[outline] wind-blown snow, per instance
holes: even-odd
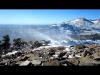
[[[5,55],[9,55],[9,56],[13,54],[14,56],[16,52],[17,53],[19,51],[12,51],[14,52],[10,52]]]
[[[66,45],[64,46],[68,45],[66,46],[72,45],[79,44],[83,42],[83,43],[85,42],[89,42],[91,41],[87,41],[87,40],[91,40],[92,41],[90,42],[95,42],[93,40],[89,39],[85,40],[77,40],[73,37],[75,36],[86,35],[93,34],[97,33],[100,34],[100,22],[99,24],[100,21],[100,20],[89,20],[85,18],[79,18],[77,19],[72,20],[68,21],[67,21],[57,24],[55,24],[47,26],[46,25],[44,26],[45,25],[37,26],[19,26],[15,25],[11,26],[0,26],[0,38],[4,35],[8,34],[8,36],[9,34],[12,42],[14,38],[23,38],[25,40],[32,41],[30,40],[35,41],[46,40],[50,41],[50,44],[48,45]],[[97,41],[95,41],[96,43],[100,43]],[[99,23],[98,25],[97,23],[98,23]]]

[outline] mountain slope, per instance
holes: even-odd
[[[95,38],[96,39],[98,38],[94,37],[94,34],[100,34],[100,23],[99,25],[100,21],[100,20],[95,20],[93,21],[92,19],[92,21],[85,18],[77,18],[79,19],[69,20],[71,21],[62,22],[61,24],[55,25],[55,30],[61,29],[60,30],[63,34],[59,34],[62,36],[63,35],[63,37],[67,36],[69,36],[65,38],[61,38],[60,41],[62,41],[63,40],[65,44],[65,40],[67,45],[68,43],[72,44],[78,44],[82,43],[80,44],[85,43],[83,44],[88,43],[92,43],[90,44],[95,43],[100,43],[98,41],[94,41],[90,38]],[[81,38],[85,37],[84,38],[84,39]],[[89,40],[91,41],[88,41]]]

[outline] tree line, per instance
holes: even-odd
[[[26,47],[31,47],[29,48],[33,49],[37,47],[39,47],[43,45],[47,45],[51,42],[49,41],[42,40],[41,42],[37,41],[33,42],[34,41],[29,41],[27,42],[21,38],[19,38],[13,39],[13,43],[11,45],[10,40],[10,39],[9,35],[5,35],[5,37],[4,35],[2,40],[0,40],[0,54],[5,54],[13,50],[21,50]]]

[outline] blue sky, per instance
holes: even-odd
[[[73,10],[65,9],[58,9],[60,10],[56,9],[51,10],[49,9],[44,9],[46,10],[41,9],[35,10],[37,9],[30,9],[32,10],[28,9],[24,10],[23,9],[17,10],[18,9],[14,10],[9,10],[11,9],[7,10],[6,9],[4,10],[0,10],[0,24],[48,24],[61,23],[61,22],[69,20],[78,18],[80,17],[84,17],[88,19],[96,19],[100,18],[100,10],[95,10],[97,9],[91,10],[90,9],[84,10],[80,9],[82,10],[71,9]]]

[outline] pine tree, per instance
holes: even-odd
[[[42,46],[42,43],[38,42],[40,41],[35,41],[34,43],[34,47],[38,47]]]
[[[4,53],[7,53],[9,48],[10,48],[11,43],[10,45],[10,39],[9,35],[5,35],[4,37],[3,35],[3,39],[1,45],[1,50],[4,50]]]
[[[13,42],[13,47],[16,49],[21,49],[26,45],[28,45],[27,42],[26,42],[20,38],[16,38],[18,39],[14,39]]]
[[[18,38],[13,40],[13,45],[15,49],[21,49],[21,44],[22,46],[21,39],[22,38]]]

